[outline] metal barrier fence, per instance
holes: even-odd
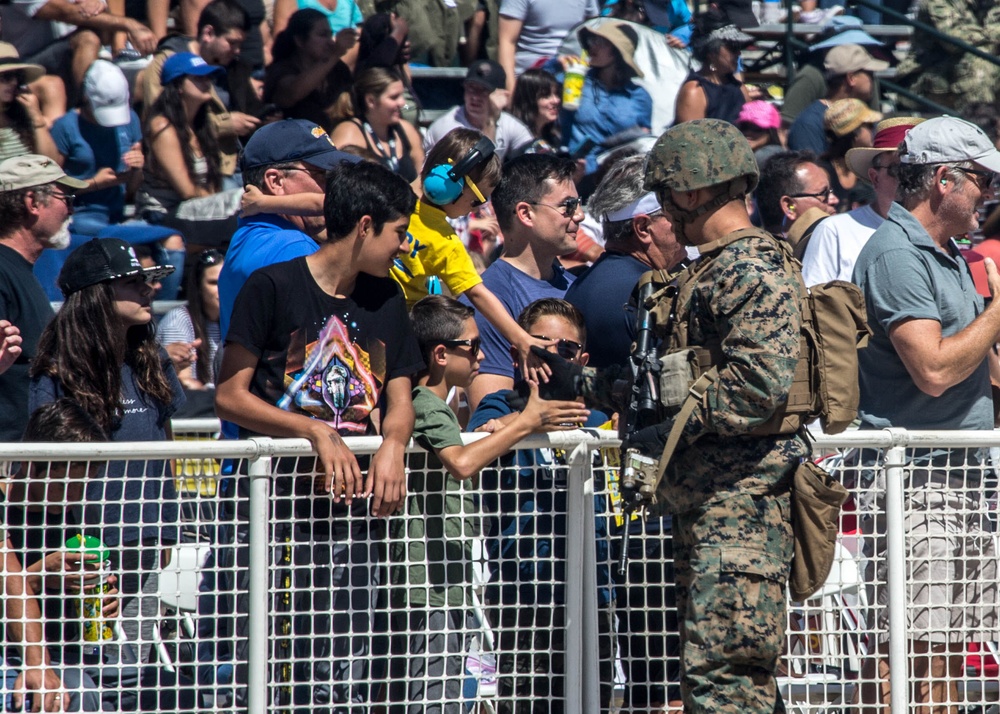
[[[408,512],[387,520],[370,519],[360,498],[351,507],[316,492],[310,446],[306,441],[260,439],[235,443],[189,439],[215,431],[209,421],[174,424],[179,441],[155,444],[1,445],[0,456],[13,475],[4,483],[4,574],[8,693],[20,668],[18,643],[34,663],[42,627],[52,665],[77,706],[86,710],[343,712],[382,707],[397,711],[651,711],[676,702],[679,653],[672,603],[669,524],[664,517],[633,521],[627,581],[616,575],[623,524],[616,514],[615,438],[607,432],[577,431],[532,438],[481,475],[478,484],[455,482],[415,449],[408,454]],[[837,561],[826,586],[807,603],[789,603],[787,642],[779,683],[788,709],[797,712],[879,711],[879,690],[892,683],[883,711],[912,712],[927,685],[951,701],[952,711],[996,713],[1000,699],[997,670],[996,480],[992,468],[1000,433],[923,433],[888,430],[818,438],[815,451],[853,494],[842,518]],[[377,438],[348,439],[363,468],[380,443]],[[927,644],[952,670],[928,672]],[[71,540],[89,533],[104,544]]]

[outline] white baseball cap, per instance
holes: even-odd
[[[1000,173],[1000,153],[982,129],[965,120],[949,116],[943,116],[930,119],[915,126],[907,132],[900,151],[900,159],[901,163],[920,165],[971,161],[988,170]]]
[[[108,61],[99,59],[94,61],[86,73],[83,84],[83,90],[98,123],[105,127],[114,127],[128,125],[131,121],[129,88],[128,81],[119,67]]]
[[[43,155],[31,154],[26,154],[7,159],[0,163],[0,192],[7,192],[54,183],[72,190],[81,190],[88,186],[87,182],[67,176],[59,165],[52,159]]]

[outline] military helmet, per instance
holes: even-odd
[[[714,119],[699,119],[681,123],[667,130],[656,142],[650,152],[646,165],[644,185],[646,190],[653,191],[672,189],[679,191],[691,191],[727,183],[742,176],[747,179],[746,193],[752,192],[756,188],[759,171],[753,152],[747,140],[735,126],[725,121]]]

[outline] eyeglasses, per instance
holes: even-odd
[[[971,176],[973,181],[980,191],[995,190],[1000,182],[996,173],[989,171],[985,171],[958,167],[954,167],[959,171],[968,176]]]
[[[478,337],[473,339],[464,339],[440,340],[436,343],[450,348],[454,348],[460,346],[465,346],[469,347],[470,351],[474,356],[478,356],[481,344],[481,338]]]
[[[307,173],[320,185],[324,184],[326,180],[326,170],[313,167],[286,167],[284,171],[302,171]]]
[[[476,184],[472,180],[469,176],[464,176],[463,178],[466,185],[472,192],[475,195],[476,199],[472,201],[471,206],[474,208],[484,205],[488,200],[484,195]]]
[[[571,218],[576,215],[582,200],[578,197],[570,197],[558,204],[550,204],[538,202],[534,203],[530,203],[530,205],[542,206],[546,206],[560,211],[564,217]]]
[[[25,84],[25,74],[18,72],[8,72],[0,74],[0,83],[8,83]]]
[[[790,194],[789,198],[811,198],[825,202],[828,202],[829,200],[835,193],[832,187],[828,187],[816,193],[804,193]]]
[[[221,263],[224,259],[224,255],[219,251],[215,249],[208,249],[199,254],[198,259],[198,264],[206,267],[215,265]]]
[[[569,360],[574,359],[579,355],[583,348],[582,344],[571,340],[551,338],[547,336],[532,334],[531,337],[548,342],[555,342],[556,352],[560,357]]]
[[[72,212],[75,198],[74,194],[55,192],[53,191],[50,195],[58,200],[63,201],[66,205],[68,210]]]

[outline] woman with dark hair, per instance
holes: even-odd
[[[410,182],[416,179],[424,158],[422,139],[416,128],[402,117],[402,109],[406,102],[404,95],[404,85],[400,77],[394,71],[374,66],[360,73],[353,86],[352,99],[353,116],[338,124],[330,136],[336,146],[364,146],[376,157],[377,161]]]
[[[712,9],[697,16],[691,43],[692,56],[701,64],[700,69],[689,74],[676,99],[675,123],[704,118],[714,118],[736,124],[742,106],[752,98],[745,85],[735,76],[738,71],[741,51],[753,38],[740,30],[719,10]]]
[[[574,112],[564,110],[562,116],[564,129],[568,136],[568,147],[572,155],[581,155],[585,160],[585,174],[591,174],[598,169],[597,156],[607,149],[603,143],[617,135],[635,132],[649,132],[651,126],[652,100],[648,92],[633,80],[644,76],[634,59],[638,35],[629,23],[609,21],[592,28],[580,28],[578,35],[582,48],[589,54],[590,69],[585,78],[578,110]]]
[[[183,404],[184,396],[169,358],[156,342],[152,319],[150,282],[172,272],[170,265],[142,269],[128,243],[113,239],[93,239],[69,254],[58,279],[65,300],[61,309],[43,331],[30,373],[29,411],[66,396],[78,402],[113,442],[170,440],[170,417]],[[142,592],[142,581],[153,577],[160,564],[160,546],[177,541],[178,500],[169,462],[165,460],[109,461],[103,471],[92,470],[85,487],[83,526],[100,530],[102,542],[112,552],[112,569],[118,576],[122,594],[123,628],[131,642],[138,641],[139,632],[137,594]],[[142,642],[152,642],[152,619],[144,621]],[[142,602],[155,612],[141,613],[155,618],[158,604]]]
[[[222,72],[222,68],[209,65],[192,53],[175,53],[164,63],[162,71],[163,91],[148,111],[144,124],[146,160],[144,168],[144,181],[137,195],[137,208],[145,219],[158,224],[184,200],[211,195],[221,191],[222,177],[220,171],[221,155],[218,142],[208,122],[208,104],[212,99],[212,75]]]
[[[556,151],[561,145],[561,134],[559,128],[559,114],[561,106],[561,84],[551,73],[540,69],[529,69],[517,78],[512,99],[511,113],[530,129],[538,144],[540,140]]]
[[[210,248],[199,255],[187,277],[186,293],[187,303],[172,310],[163,317],[158,326],[157,337],[170,356],[182,385],[187,389],[196,390],[213,389],[215,380],[214,360],[220,343],[218,279],[224,263],[224,256],[220,251]]]
[[[351,91],[352,71],[343,60],[344,54],[358,42],[358,30],[352,26],[339,31],[335,38],[325,14],[313,9],[301,9],[292,14],[285,29],[276,36],[272,48],[272,62],[265,70],[264,103],[273,103],[283,110],[285,117],[303,119],[313,122],[330,132],[334,125],[338,99],[342,93]]]
[[[18,62],[19,55],[14,45],[0,41],[0,161],[17,156],[32,153],[44,155],[59,161],[59,153],[49,131],[48,125],[40,108],[37,96],[25,86],[46,74],[44,68],[39,65]]]

